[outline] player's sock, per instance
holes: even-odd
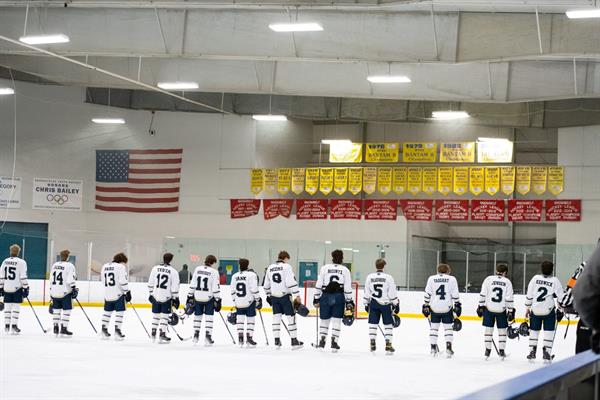
[[[487,327],[485,329],[484,337],[484,341],[486,350],[491,350],[492,346],[493,332],[493,328]]]
[[[337,341],[340,335],[341,327],[341,318],[332,318],[332,337]]]
[[[107,327],[109,326],[112,313],[113,312],[109,312],[105,311],[102,316],[102,325],[103,327]]]
[[[60,323],[61,315],[61,310],[57,309],[53,309],[52,311],[53,317],[53,325],[56,326]]]
[[[242,315],[237,314],[236,317],[236,326],[238,334],[239,337],[240,335],[243,339],[244,329],[244,316]]]
[[[124,311],[118,311],[116,312],[115,321],[115,328],[120,330],[123,323],[124,313]]]
[[[67,329],[69,324],[71,312],[71,310],[63,310],[61,320],[61,327]]]
[[[295,316],[287,316],[288,322],[288,328],[290,336],[293,339],[297,338],[297,328],[295,320]]]
[[[376,339],[377,333],[377,324],[369,324],[369,339],[374,340]]]
[[[537,331],[530,330],[529,343],[530,350],[531,349],[537,346],[539,335],[539,333],[541,332]]]
[[[553,330],[551,331],[544,331],[543,338],[543,348],[546,348],[549,354],[550,353],[551,355],[553,345],[554,335],[555,331]]]
[[[208,315],[208,314],[204,316],[205,320],[205,332],[207,336],[212,336],[213,326],[213,315]]]
[[[274,338],[279,339],[280,337],[280,330],[281,320],[282,314],[274,314],[273,317],[272,322],[272,326],[273,334]]]
[[[160,315],[159,326],[159,331],[163,332],[161,333],[166,333],[169,318],[169,314],[167,313],[162,313],[158,315]]]
[[[151,326],[153,331],[155,331],[158,329],[161,315],[160,313],[153,313],[152,316],[152,321]]]
[[[501,329],[498,329],[499,341],[498,346],[499,344],[499,350],[505,350],[506,346],[507,336],[507,329],[505,328]]]
[[[390,342],[391,343],[393,336],[393,325],[384,325],[385,338],[386,342]]]
[[[329,329],[330,319],[321,319],[320,324],[319,333],[320,331],[320,337],[326,337],[328,333]]]
[[[5,305],[4,314],[5,326],[10,326],[12,314],[12,303],[6,303]]]
[[[12,309],[12,317],[11,322],[12,326],[18,326],[18,322],[20,311],[20,304],[14,303]]]
[[[194,315],[193,323],[193,327],[194,331],[200,331],[201,329],[202,315]]]
[[[247,317],[246,326],[247,335],[248,335],[252,338],[254,333],[255,319],[255,317]]]
[[[438,338],[438,332],[440,324],[438,323],[431,323],[430,330],[430,344],[433,345],[437,344]]]
[[[453,341],[453,333],[452,324],[448,324],[444,323],[443,325],[444,329],[444,335],[446,344],[447,343],[452,343]]]

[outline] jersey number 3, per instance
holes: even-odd
[[[503,296],[503,292],[502,288],[496,287],[491,291],[495,294],[495,297],[492,297],[491,300],[493,302],[500,303],[502,300]]]

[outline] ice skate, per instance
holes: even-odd
[[[167,337],[165,332],[161,331],[159,337],[159,344],[166,344],[170,343],[171,339],[170,337]]]
[[[54,324],[53,329],[53,333],[57,338],[59,334],[59,326],[58,324]]]
[[[373,354],[376,350],[376,341],[375,339],[371,339],[370,342],[370,350]]]
[[[211,335],[207,333],[205,336],[205,347],[210,347],[214,344],[214,340],[212,339]]]
[[[154,342],[156,341],[157,332],[156,328],[153,328],[151,331],[151,341]]]
[[[125,336],[120,329],[121,328],[115,328],[115,333],[114,331],[115,339],[115,340],[120,341],[124,340]]]
[[[244,336],[243,334],[239,334],[238,337],[238,343],[240,347],[244,347]]]
[[[247,347],[251,348],[255,348],[257,345],[257,344],[253,339],[251,336],[247,335],[246,341]]]
[[[454,354],[454,352],[452,348],[452,343],[448,342],[446,344],[446,357],[448,358],[452,358]]]
[[[197,344],[199,341],[199,337],[200,331],[196,330],[194,333],[193,338],[192,340],[193,344]]]
[[[531,349],[530,353],[527,355],[527,359],[532,363],[534,362],[536,358],[537,346],[533,346]]]
[[[543,346],[543,362],[546,364],[550,364],[552,361],[554,357],[554,355],[551,355],[545,346],[544,348]]]
[[[274,341],[274,345],[277,350],[281,349],[281,345],[282,346],[280,338],[275,338]]]
[[[296,338],[292,338],[291,341],[292,350],[297,350],[302,348],[303,346],[303,342],[300,341]]]
[[[386,355],[393,355],[395,351],[395,350],[392,345],[391,341],[386,341],[385,352],[386,350]]]
[[[340,347],[337,342],[335,338],[332,338],[331,341],[331,348],[333,353],[337,353],[340,349]]]
[[[489,360],[491,353],[491,349],[486,349],[485,352],[485,360]]]
[[[67,327],[63,326],[62,325],[60,332],[61,337],[72,337],[73,333],[68,330]]]
[[[439,349],[437,344],[432,344],[431,347],[430,354],[434,357],[436,357],[439,353]]]
[[[507,353],[506,355],[505,350],[501,349],[498,351],[499,355],[500,358],[503,362],[504,360],[507,356]]]
[[[12,329],[11,331],[12,335],[19,335],[21,331],[16,324],[14,325],[12,325]]]
[[[102,326],[101,333],[100,332],[101,338],[101,339],[106,340],[110,338],[111,336],[106,326]]]

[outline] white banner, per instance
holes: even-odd
[[[82,180],[77,180],[42,178],[34,178],[33,183],[33,192],[32,201],[33,209],[60,210],[82,211]]]
[[[15,177],[14,179],[10,177],[0,177],[0,208],[21,208],[21,192],[22,186],[20,177]]]

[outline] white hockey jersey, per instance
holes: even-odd
[[[479,305],[485,305],[490,312],[499,313],[503,312],[507,309],[514,308],[513,303],[513,288],[510,280],[500,275],[493,275],[487,277],[483,282],[480,294]]]
[[[291,294],[294,298],[299,296],[299,288],[294,274],[291,265],[283,262],[276,262],[275,264],[271,264],[267,269],[265,275],[264,288],[267,296],[282,297]]]
[[[540,274],[533,277],[529,283],[526,297],[525,306],[530,307],[534,315],[539,316],[544,316],[549,314],[555,307],[555,299],[561,299],[563,295],[563,288],[558,278],[551,276],[545,276]]]
[[[391,304],[395,305],[399,303],[396,285],[392,276],[383,272],[379,271],[378,272],[372,273],[368,275],[365,282],[364,297],[365,304],[369,304],[372,299],[383,305]]]
[[[129,291],[128,282],[128,276],[126,267],[124,264],[111,262],[103,265],[101,272],[101,281],[104,286],[104,297],[105,301],[117,301],[125,292]]]
[[[75,288],[76,278],[76,271],[75,267],[72,263],[65,261],[59,261],[52,265],[50,273],[50,296],[57,299],[62,298],[66,295],[72,292],[73,288]]]
[[[28,288],[27,269],[27,263],[22,259],[18,257],[9,257],[3,261],[0,267],[0,288],[3,288],[6,293],[13,293],[22,288]]]
[[[238,308],[246,308],[253,302],[259,298],[258,281],[258,277],[256,273],[252,271],[244,270],[246,271],[237,272],[232,276],[230,286],[231,294],[234,304]]]
[[[178,297],[179,289],[179,274],[172,266],[161,264],[153,267],[150,274],[148,284],[149,294],[153,296],[156,301],[162,303]]]
[[[429,277],[425,288],[424,303],[429,304],[432,311],[438,314],[443,314],[449,312],[453,307],[454,303],[459,301],[459,293],[457,279],[453,276],[440,273]]]
[[[221,299],[219,279],[219,274],[217,270],[208,266],[203,265],[195,268],[190,282],[188,295],[194,295],[195,300],[201,302],[207,302],[213,298],[217,299]]]
[[[322,292],[330,282],[335,281],[339,283],[344,293],[346,300],[352,300],[352,284],[350,271],[346,266],[338,264],[326,264],[321,267],[317,282],[315,288],[315,298],[320,298]]]

